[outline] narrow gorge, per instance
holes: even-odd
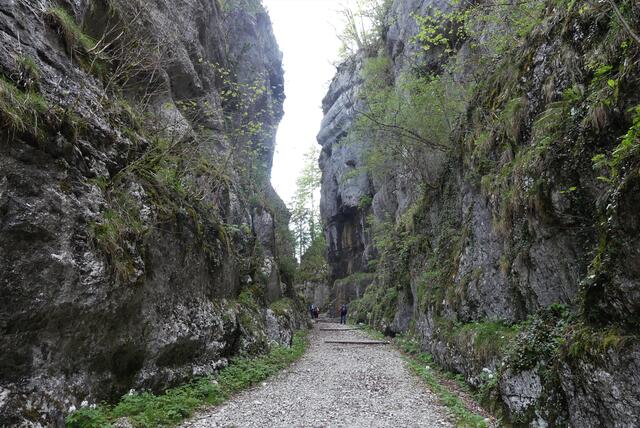
[[[174,426],[202,410],[200,418],[183,426],[405,426],[414,426],[640,427],[640,5],[634,0],[544,0],[520,1],[365,0],[347,3],[340,59],[322,105],[323,118],[317,138],[319,158],[301,182],[312,205],[287,206],[271,184],[277,129],[283,116],[286,84],[282,57],[265,2],[249,0],[0,0],[0,427]],[[430,391],[409,375],[410,364],[440,373],[484,408],[471,425],[459,418],[429,381]],[[123,398],[158,399],[171,423],[149,422],[136,410],[105,416]],[[312,323],[308,312],[313,303],[330,322],[346,303],[351,327],[347,333]],[[188,401],[185,385],[205,398],[184,408],[171,402],[173,396]],[[388,337],[363,348],[365,326]],[[271,382],[263,380],[302,357],[302,361]],[[218,377],[228,369],[241,379]],[[411,352],[425,358],[412,364]],[[404,351],[391,350],[390,339]],[[313,195],[320,193],[319,213]]]

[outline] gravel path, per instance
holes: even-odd
[[[389,345],[366,345],[326,344],[324,340],[363,340],[368,338],[361,331],[320,331],[320,328],[334,327],[339,328],[339,324],[320,323],[316,325],[310,336],[311,343],[307,352],[297,363],[255,388],[242,392],[223,405],[203,411],[181,426],[194,428],[211,427],[445,427],[453,427],[449,414],[437,401],[436,396],[422,385],[419,380],[408,371],[399,353]]]

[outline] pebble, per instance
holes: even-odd
[[[184,428],[229,427],[418,427],[446,428],[453,427],[452,417],[431,392],[409,371],[397,350],[388,345],[355,345],[325,344],[324,340],[356,340],[365,338],[364,333],[357,331],[334,332],[320,331],[317,325],[310,334],[310,348],[298,363],[256,388],[242,392],[223,405],[205,410],[183,424]]]

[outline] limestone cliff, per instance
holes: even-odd
[[[233,355],[264,352],[271,343],[289,343],[293,329],[300,323],[291,284],[291,247],[286,238],[288,211],[268,183],[274,146],[274,131],[281,117],[284,96],[281,57],[268,16],[258,1],[168,0],[98,0],[54,1],[11,0],[0,2],[0,304],[0,426],[59,426],[71,406],[117,399],[131,388],[156,390],[218,369]],[[293,306],[284,315],[276,317],[267,305],[283,298]]]
[[[444,158],[439,151],[421,168],[430,174],[426,187],[407,180],[402,163],[394,166],[397,173],[378,178],[364,164],[372,149],[371,141],[349,139],[361,110],[362,70],[369,59],[384,57],[389,61],[389,85],[398,85],[400,75],[407,69],[438,76],[445,59],[439,52],[420,50],[416,36],[420,28],[414,17],[451,11],[445,3],[426,1],[393,1],[388,12],[387,28],[376,49],[363,52],[340,65],[323,104],[325,116],[318,139],[322,147],[322,215],[325,221],[334,300],[351,301],[353,317],[393,333],[413,334],[441,365],[460,374],[486,396],[486,402],[514,426],[634,426],[640,422],[639,384],[638,301],[640,282],[638,254],[640,232],[632,214],[640,208],[637,198],[638,165],[637,146],[638,66],[638,47],[621,26],[611,6],[585,1],[571,6],[539,1],[540,21],[523,38],[519,50],[482,63],[484,52],[473,49],[479,40],[462,41],[446,60],[458,64],[456,79],[473,82],[471,93]],[[637,23],[639,15],[636,3],[621,2],[627,20]],[[374,224],[385,224],[385,235],[376,241]],[[504,29],[493,21],[483,32],[498,32]]]

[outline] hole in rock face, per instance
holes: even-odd
[[[131,378],[142,369],[145,357],[144,351],[133,344],[120,345],[112,355],[111,362],[111,371],[118,379],[125,380]]]
[[[7,381],[16,381],[30,372],[32,358],[30,350],[25,347],[21,347],[21,349],[9,350],[5,350],[0,357],[0,378],[1,378]]]
[[[183,339],[164,348],[157,360],[157,366],[178,366],[189,363],[197,358],[203,351],[204,345],[202,342],[195,340]]]
[[[346,165],[350,167],[355,168],[356,166],[356,162],[353,160],[348,160],[347,162],[346,160]]]

